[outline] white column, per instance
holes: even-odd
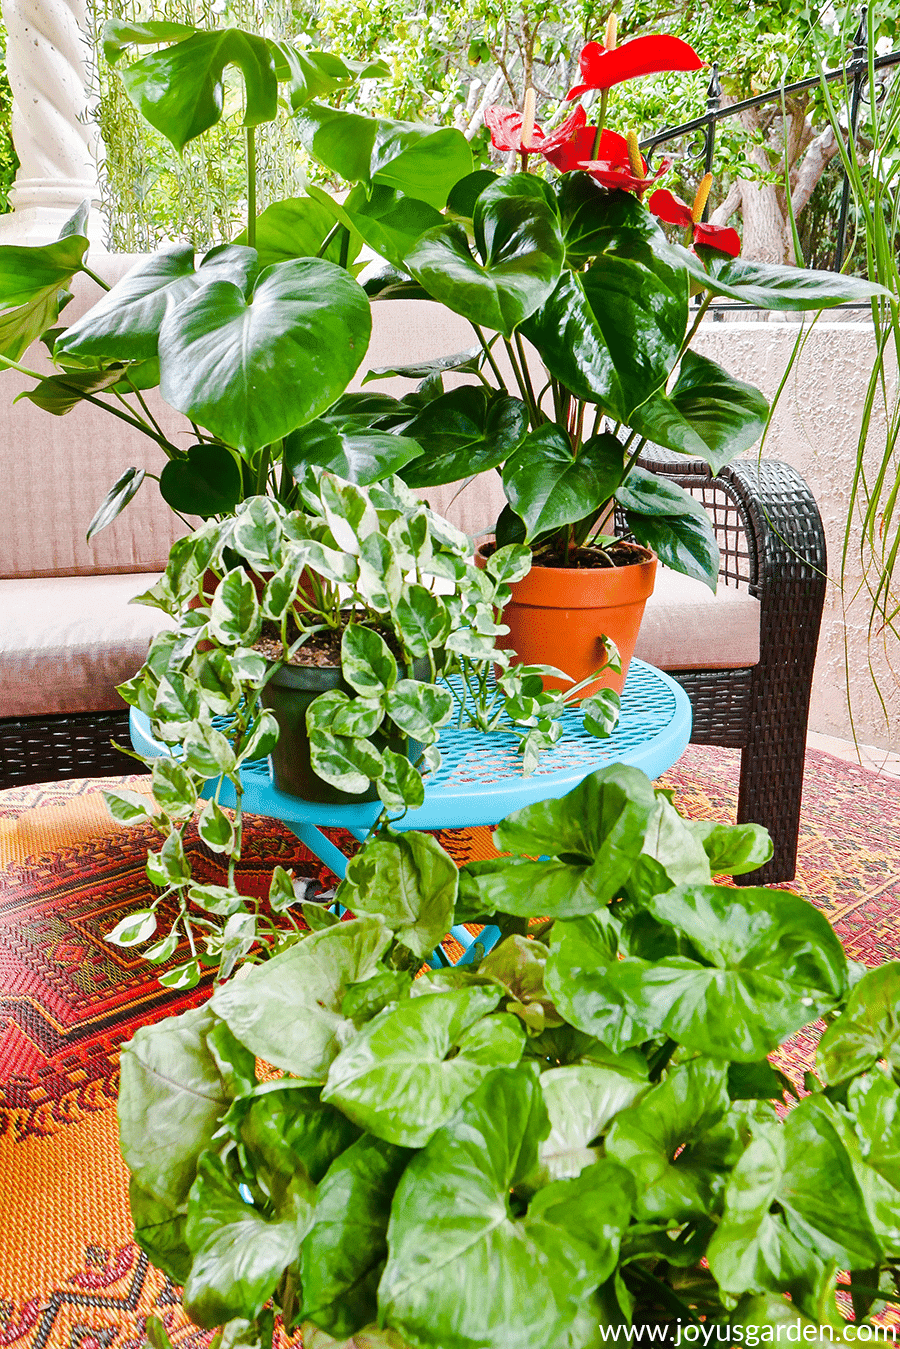
[[[48,242],[58,236],[61,227],[85,199],[92,202],[90,234],[95,247],[103,248],[97,164],[99,139],[91,112],[88,90],[93,53],[89,43],[86,0],[0,0],[7,35],[7,69],[13,96],[11,135],[21,163],[10,195],[14,213],[0,218],[0,243],[34,244]]]

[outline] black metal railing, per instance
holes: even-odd
[[[843,67],[776,87],[763,93],[722,107],[723,96],[718,64],[713,64],[707,92],[707,112],[674,128],[666,128],[641,142],[641,149],[649,161],[659,147],[701,130],[704,136],[703,157],[704,172],[712,172],[715,154],[716,129],[721,120],[739,115],[743,112],[820,86],[823,79],[828,83],[843,81],[848,88],[849,103],[848,134],[855,139],[864,89],[871,66],[877,71],[900,63],[900,50],[870,59],[868,47],[867,7],[863,6],[853,44],[852,57]],[[841,271],[844,262],[850,199],[850,183],[846,167],[842,167],[843,181],[832,270]],[[753,308],[738,304],[718,304],[716,308]],[[708,219],[708,205],[702,218]]]

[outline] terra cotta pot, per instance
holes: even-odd
[[[638,544],[619,545],[634,551],[634,564],[596,569],[534,566],[522,580],[511,584],[512,598],[504,609],[503,620],[511,630],[500,642],[515,649],[518,663],[554,665],[578,682],[590,675],[605,662],[604,635],[612,638],[619,650],[622,663],[621,675],[607,672],[580,693],[582,699],[605,687],[621,693],[633,653],[646,602],[653,590],[657,560],[652,552]],[[544,679],[545,687],[563,689],[571,686],[564,681],[549,677]]]

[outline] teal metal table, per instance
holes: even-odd
[[[617,762],[641,769],[653,780],[678,760],[691,739],[691,709],[687,695],[672,678],[642,661],[632,660],[623,694],[620,721],[612,736],[601,740],[586,732],[576,707],[562,714],[564,733],[556,747],[542,755],[537,771],[524,777],[512,734],[498,732],[487,734],[446,725],[440,733],[441,768],[425,777],[425,804],[395,820],[395,828],[429,830],[494,825],[515,809],[549,798],[562,797],[592,772]],[[335,805],[308,802],[279,791],[272,782],[268,760],[243,766],[243,811],[281,819],[339,878],[344,876],[348,859],[321,830],[338,826],[362,841],[382,810],[381,802]],[[147,716],[131,710],[131,736],[134,749],[149,758],[167,752],[152,736]],[[234,805],[233,788],[226,781],[218,799],[223,806]],[[454,928],[452,935],[469,950],[473,939],[465,928]],[[492,943],[487,928],[478,939],[486,950]]]

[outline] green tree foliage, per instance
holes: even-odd
[[[11,120],[12,94],[6,72],[6,29],[0,20],[0,214],[10,212],[9,194],[18,166],[18,162],[11,136]]]

